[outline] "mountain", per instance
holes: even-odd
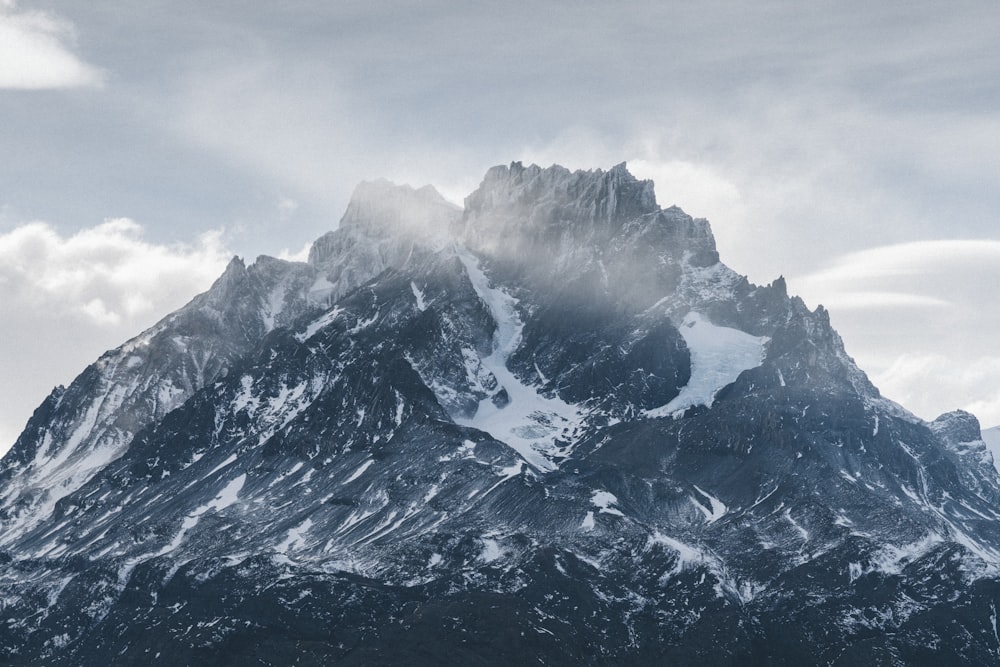
[[[849,356],[821,306],[812,312],[778,280],[758,287],[721,263],[708,222],[657,204],[652,182],[636,180],[625,167],[581,172],[514,164],[492,168],[459,210],[428,186],[417,190],[381,181],[359,185],[337,230],[316,240],[306,264],[261,257],[249,267],[236,258],[209,291],[86,369],[69,387],[54,389],[0,465],[0,655],[8,664],[550,664],[985,664],[1000,659],[996,606],[1000,591],[1000,478],[974,415],[958,411],[926,423],[882,396]]]

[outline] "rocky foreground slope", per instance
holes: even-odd
[[[0,663],[65,665],[149,664],[986,664],[1000,660],[996,605],[1000,592],[1000,481],[974,416],[956,411],[927,424],[883,397],[847,355],[823,308],[811,311],[779,281],[758,287],[720,263],[708,222],[657,205],[651,182],[637,180],[624,168],[580,172],[515,164],[491,169],[460,211],[428,187],[417,190],[381,182],[360,185],[338,229],[317,240],[306,264],[261,257],[249,267],[236,258],[208,292],[98,361],[40,405],[0,469]]]

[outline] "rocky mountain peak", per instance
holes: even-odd
[[[515,162],[489,169],[478,189],[465,199],[465,209],[457,236],[466,246],[489,261],[497,273],[523,285],[556,295],[554,299],[568,303],[586,303],[621,312],[645,309],[680,286],[685,267],[708,268],[720,262],[708,221],[691,217],[675,206],[664,210],[657,205],[652,182],[635,178],[623,162],[608,170],[571,171],[557,164],[547,168]]]
[[[384,179],[361,182],[356,188],[337,229],[318,238],[310,249],[308,263],[321,271],[330,286],[330,296],[342,294],[388,268],[397,266],[411,256],[415,244],[425,247],[438,247],[447,243],[451,229],[461,214],[461,209],[443,198],[433,186],[428,185],[415,189],[408,185],[397,185]]]
[[[473,219],[486,215],[496,216],[511,215],[521,216],[526,224],[533,226],[566,224],[569,220],[578,225],[588,222],[620,222],[658,211],[652,181],[636,179],[628,170],[624,162],[606,171],[601,169],[571,171],[559,165],[543,168],[533,164],[525,168],[521,162],[513,162],[508,166],[495,166],[488,171],[478,189],[465,199],[466,216]]]
[[[980,421],[972,414],[963,410],[957,410],[939,415],[930,425],[933,430],[948,441],[956,443],[967,443],[982,440]]]
[[[245,261],[240,257],[234,255],[221,275],[214,282],[205,295],[204,302],[220,308],[233,301],[234,296],[244,289],[249,276]]]

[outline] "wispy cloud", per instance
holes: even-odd
[[[1000,240],[935,240],[888,245],[846,254],[833,260],[818,270],[803,276],[791,278],[792,284],[807,300],[841,310],[902,307],[921,307],[936,308],[950,306],[969,309],[982,317],[980,309],[986,302],[979,299],[991,297],[986,277],[1000,274]]]
[[[86,63],[73,53],[71,49],[74,33],[72,24],[52,13],[20,9],[14,0],[3,0],[0,4],[0,89],[45,89],[96,86],[103,82],[104,76],[101,70]]]
[[[835,259],[826,267],[801,279],[804,285],[827,283],[866,283],[874,279],[889,279],[894,277],[944,275],[971,263],[1000,261],[1000,241],[989,239],[973,240],[936,240],[918,241],[871,248],[845,255]]]

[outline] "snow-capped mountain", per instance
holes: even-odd
[[[307,264],[262,257],[248,267],[236,258],[209,291],[97,362],[42,403],[0,468],[0,657],[12,664],[744,664],[983,664],[1000,660],[996,605],[1000,592],[1000,478],[974,416],[958,411],[926,423],[882,396],[846,353],[825,312],[788,295],[783,279],[757,287],[721,263],[708,222],[657,205],[652,183],[635,179],[625,168],[579,172],[517,164],[491,169],[460,211],[427,186],[418,190],[381,181],[359,186],[338,229],[316,240]]]

